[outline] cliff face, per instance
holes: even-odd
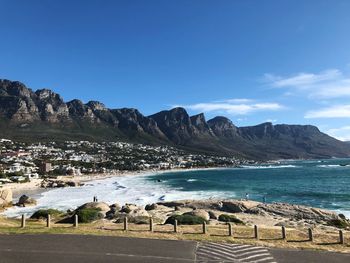
[[[248,158],[261,159],[296,158],[341,157],[350,157],[350,144],[339,141],[319,131],[317,127],[306,125],[275,125],[268,123],[247,127],[236,127],[228,118],[219,116],[207,121],[202,113],[190,117],[184,108],[176,108],[160,112],[147,117],[143,115],[136,109],[125,108],[119,109],[108,109],[101,102],[91,101],[85,104],[78,99],[65,103],[59,94],[47,89],[38,90],[34,92],[18,81],[0,80],[0,129],[2,136],[11,138],[40,140],[47,139],[84,139],[95,140],[124,139],[151,143],[176,145],[194,151],[199,151],[227,155],[237,155]]]
[[[232,121],[225,117],[219,116],[208,121],[208,124],[216,136],[220,137],[231,138],[231,139],[237,137],[238,135],[238,129],[232,122]]]

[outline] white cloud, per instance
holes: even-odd
[[[268,119],[264,121],[267,122],[276,123],[277,121],[277,119]]]
[[[285,77],[280,76],[272,74],[264,74],[264,81],[272,87],[279,88],[288,88],[290,93],[292,90],[297,91],[306,92],[310,97],[317,98],[331,99],[345,97],[343,96],[350,97],[350,76],[345,76],[340,70],[336,69],[330,69],[317,73],[308,73],[302,72],[291,76]]]
[[[239,98],[237,99],[231,99],[216,101],[214,102],[223,103],[250,103],[254,101],[255,100],[243,98]]]
[[[333,106],[316,110],[313,110],[306,113],[304,117],[308,119],[315,118],[350,118],[350,105],[337,105]]]
[[[268,102],[259,103],[261,102],[254,102],[253,100],[249,100],[245,99],[243,103],[241,99],[230,99],[232,100],[227,100],[220,102],[199,103],[190,105],[182,105],[180,106],[194,111],[207,112],[219,112],[226,113],[232,115],[245,115],[253,112],[262,111],[274,111],[283,109],[285,107],[278,103]]]
[[[328,134],[340,140],[345,141],[350,141],[350,126],[343,126],[345,127],[335,128],[331,129],[327,131]]]

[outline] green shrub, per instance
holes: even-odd
[[[131,211],[131,209],[127,206],[126,206],[122,208],[121,211],[122,212],[129,214]]]
[[[57,217],[63,214],[64,212],[54,209],[41,209],[37,211],[29,218],[34,219],[45,219],[47,218],[49,214],[53,217]]]
[[[89,223],[103,218],[103,216],[100,211],[102,210],[98,208],[83,208],[85,209],[81,209],[76,212],[76,215],[78,215],[78,219],[80,223]]]
[[[181,225],[191,225],[202,224],[207,221],[206,220],[200,217],[192,215],[188,215],[174,215],[170,217],[166,220],[165,224],[174,224],[175,220],[177,220],[178,224]]]
[[[236,217],[232,215],[225,214],[221,214],[218,219],[219,221],[224,222],[231,222],[237,224],[244,224],[244,222]]]
[[[338,215],[341,219],[346,220],[346,218],[344,214],[340,214]]]
[[[333,226],[339,228],[341,228],[346,229],[350,227],[350,223],[348,221],[340,219],[333,219],[329,221],[328,220],[328,225]]]

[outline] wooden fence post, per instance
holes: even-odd
[[[344,234],[342,230],[339,230],[339,242],[340,244],[344,244],[345,242],[344,238]]]
[[[285,240],[286,238],[286,231],[285,226],[282,226],[282,239]]]
[[[308,231],[309,241],[313,242],[314,238],[313,236],[313,232],[311,228],[309,228]]]
[[[254,237],[255,239],[259,239],[259,237],[258,226],[256,225],[254,225]]]
[[[124,217],[124,231],[127,231],[128,229],[128,221],[127,217]]]
[[[203,234],[207,234],[207,229],[206,222],[203,222],[202,227],[202,232]]]
[[[78,224],[79,220],[78,215],[75,215],[74,218],[74,227],[77,228],[78,228]]]
[[[47,225],[46,223],[47,228],[50,228],[51,226],[51,216],[49,213],[47,216]]]
[[[26,224],[26,219],[24,214],[22,214],[21,221],[21,228],[25,228]]]
[[[232,225],[231,223],[228,223],[228,230],[229,236],[233,236],[233,232]]]
[[[176,220],[174,220],[174,232],[177,233],[178,231],[178,226],[177,228],[178,224],[178,221]]]
[[[150,231],[153,232],[153,219],[151,216],[149,222]]]

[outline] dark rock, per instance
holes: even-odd
[[[37,203],[37,201],[35,199],[31,198],[30,197],[26,195],[22,195],[19,199],[19,200],[16,205],[19,206],[23,206],[23,207],[36,205]]]
[[[153,210],[157,209],[158,205],[155,203],[151,204],[147,204],[145,207],[145,209],[146,211]]]

